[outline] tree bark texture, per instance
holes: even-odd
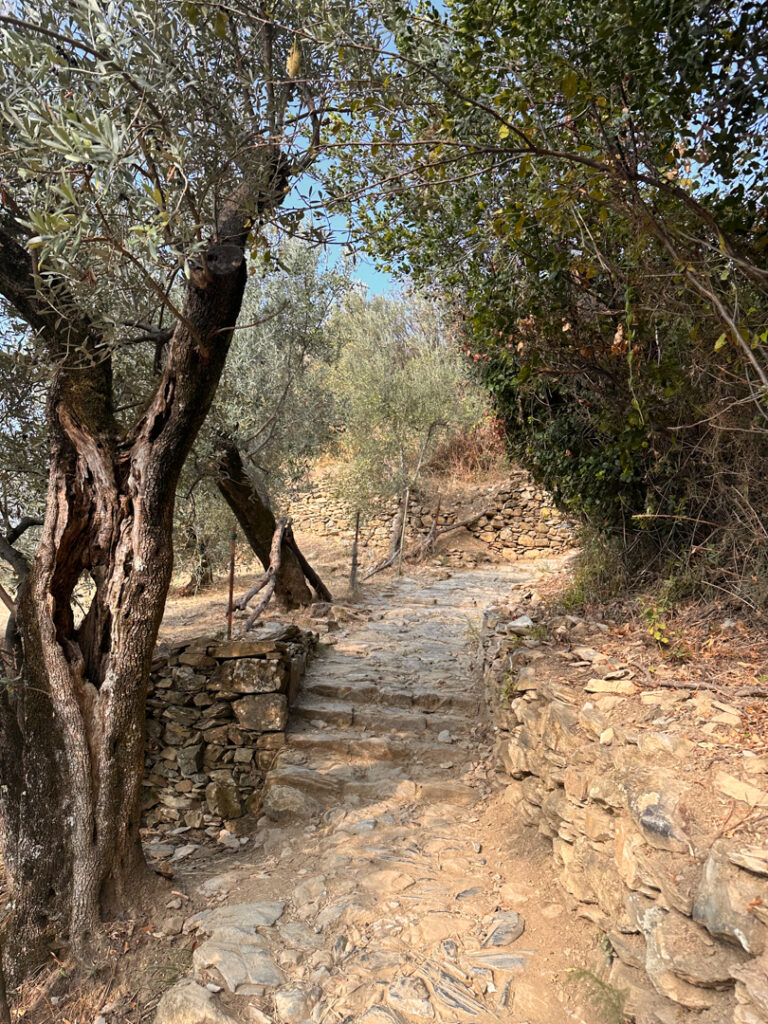
[[[248,542],[266,570],[270,568],[270,554],[277,523],[268,501],[247,471],[237,446],[229,439],[222,441],[217,468],[217,486],[236,518]],[[309,604],[313,598],[306,581],[304,570],[296,553],[290,545],[284,541],[281,546],[279,570],[276,575],[274,595],[277,602],[282,608],[290,608]]]
[[[68,936],[81,956],[89,951],[104,911],[131,903],[145,868],[139,834],[140,795],[145,737],[145,701],[150,665],[172,572],[172,527],[174,500],[180,470],[212,402],[225,361],[246,283],[244,223],[258,205],[254,197],[244,213],[245,190],[238,203],[225,205],[214,239],[188,283],[182,313],[171,338],[160,383],[146,410],[130,430],[117,427],[113,411],[110,351],[91,320],[72,305],[62,320],[63,290],[56,313],[38,290],[33,259],[11,230],[0,224],[0,290],[31,326],[45,336],[57,368],[49,398],[50,462],[46,514],[36,555],[18,595],[18,628],[24,655],[19,682],[0,691],[0,839],[13,916],[5,937],[5,959],[11,981],[44,956],[47,942]],[[96,589],[84,619],[76,626],[70,599],[80,578],[90,578]]]

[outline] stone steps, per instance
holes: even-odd
[[[413,692],[409,689],[378,685],[366,682],[349,682],[342,679],[308,677],[302,688],[302,697],[320,697],[366,707],[382,704],[392,707],[405,708],[412,707],[427,712],[460,712],[468,714],[473,725],[480,708],[479,697],[456,692],[425,689]]]
[[[302,729],[301,722],[287,732],[291,750],[305,754],[309,757],[337,755],[343,757],[355,757],[365,761],[375,761],[434,765],[454,760],[455,744],[411,738],[405,739],[395,735],[385,736],[367,734],[355,728],[337,731],[331,730]]]
[[[310,696],[303,694],[290,711],[294,720],[309,723],[320,722],[342,729],[358,727],[379,733],[405,733],[436,732],[461,729],[465,723],[462,718],[450,715],[426,713],[414,708],[406,709],[384,705],[364,707],[347,702]]]
[[[420,799],[430,802],[449,802],[453,804],[473,804],[477,798],[477,793],[472,787],[451,778],[416,776],[393,764],[388,765],[385,771],[380,763],[371,763],[367,770],[355,775],[345,772],[285,763],[279,765],[271,771],[264,794],[262,810],[274,820],[317,814],[342,805],[353,797],[362,802],[374,804],[393,798],[403,803],[410,803]]]
[[[479,688],[469,678],[460,656],[466,645],[467,609],[475,616],[493,594],[497,578],[480,577],[480,588],[463,589],[472,578],[441,582],[425,591],[416,580],[398,583],[398,607],[384,605],[380,617],[353,627],[313,662],[292,707],[286,745],[266,781],[263,805],[264,813],[277,820],[315,817],[327,809],[363,802],[374,805],[388,799],[406,803],[415,800],[470,805],[477,800],[477,789],[461,781],[469,754],[468,733],[485,715]],[[447,742],[437,742],[441,731],[451,734]]]

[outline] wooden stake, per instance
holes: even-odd
[[[402,576],[402,567],[403,553],[407,524],[407,520],[410,492],[410,488],[406,488],[404,508],[402,528],[398,560],[398,567],[397,572],[398,576]]]
[[[355,536],[352,549],[350,579],[350,589],[353,595],[357,587],[358,559],[358,548],[360,520],[360,511],[357,511],[356,515],[355,532]]]
[[[236,546],[236,540],[237,534],[233,529],[231,537],[231,551],[229,581],[228,614],[227,619],[227,639],[232,639],[233,612],[234,600],[234,582],[235,568]]]

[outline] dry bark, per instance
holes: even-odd
[[[248,472],[236,444],[230,438],[221,438],[220,452],[216,469],[217,486],[236,518],[248,542],[266,570],[270,569],[272,543],[277,527],[277,523],[266,496],[262,494],[256,482]],[[290,608],[307,605],[313,599],[306,580],[314,586],[313,575],[319,579],[295,546],[285,538],[282,547],[279,568],[276,573],[274,591],[276,600],[281,607]],[[244,607],[241,599],[236,606]]]
[[[19,685],[0,691],[0,841],[13,916],[4,955],[11,980],[45,955],[46,940],[69,936],[77,953],[85,954],[97,936],[102,911],[132,902],[146,871],[139,835],[140,787],[143,770],[145,700],[150,664],[171,576],[173,505],[180,470],[212,402],[228,350],[246,282],[245,248],[247,223],[283,195],[282,156],[275,149],[273,182],[280,177],[273,193],[244,186],[223,209],[213,239],[187,285],[182,314],[168,343],[165,365],[156,392],[132,429],[120,430],[114,417],[111,358],[100,332],[59,287],[55,312],[38,289],[32,255],[20,244],[13,224],[0,223],[0,292],[46,343],[55,369],[47,410],[50,450],[47,510],[35,559],[21,587],[17,604],[23,661]],[[70,598],[83,575],[91,577],[96,589],[85,618],[76,628]]]
[[[332,595],[320,578],[301,553],[293,536],[290,521],[284,517],[277,520],[270,548],[269,564],[264,575],[260,577],[247,593],[236,602],[234,606],[243,611],[255,595],[265,589],[265,593],[246,621],[246,630],[251,629],[265,609],[276,591],[276,585],[283,567],[283,559],[287,553],[296,557],[304,573],[320,599],[326,601],[332,601]]]
[[[276,589],[276,583],[281,566],[281,559],[283,548],[283,540],[288,523],[285,518],[280,518],[277,523],[271,547],[269,566],[265,574],[260,579],[238,603],[238,607],[244,609],[252,598],[264,588],[264,593],[261,599],[251,613],[246,623],[246,630],[250,629],[266,608]]]
[[[425,557],[434,546],[436,540],[451,532],[471,525],[487,513],[482,511],[460,522],[448,525],[438,530],[437,525],[438,506],[433,523],[426,537],[412,546],[403,556],[404,560],[417,561]],[[399,554],[395,552],[371,567],[362,579],[367,580],[387,568],[392,567]]]

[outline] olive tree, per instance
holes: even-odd
[[[437,445],[446,433],[471,426],[483,416],[484,405],[470,377],[469,368],[456,346],[450,321],[440,303],[410,292],[395,297],[381,296],[369,298],[359,290],[350,294],[332,322],[342,347],[341,358],[329,375],[342,429],[340,444],[346,468],[338,483],[349,504],[365,510],[381,500],[397,498],[400,510],[393,524],[393,550],[399,538],[408,493],[414,488]]]
[[[15,679],[0,691],[0,843],[12,914],[4,942],[7,965],[14,976],[41,954],[48,939],[69,935],[77,953],[85,956],[98,938],[100,914],[133,898],[146,871],[139,835],[139,799],[144,743],[144,702],[150,663],[172,571],[172,524],[178,476],[215,396],[239,313],[251,254],[268,244],[264,225],[296,221],[296,212],[284,204],[293,182],[301,179],[320,150],[325,104],[347,75],[359,80],[359,69],[342,67],[336,40],[340,19],[362,39],[347,3],[229,3],[225,6],[162,0],[34,0],[21,0],[0,12],[0,179],[0,295],[28,330],[27,356],[46,373],[49,468],[45,519],[35,557],[18,596],[17,615],[22,654]],[[156,352],[158,375],[138,409],[120,406],[121,382],[135,374],[136,351]],[[70,598],[82,577],[91,581],[93,597],[82,621],[76,622]],[[308,42],[303,26],[311,20],[315,42]]]
[[[180,513],[194,523],[201,542],[215,554],[229,534],[224,525],[222,498],[235,517],[255,554],[267,569],[276,522],[274,510],[287,483],[304,473],[309,458],[327,439],[332,403],[327,384],[327,371],[338,355],[339,346],[329,326],[331,317],[351,283],[342,262],[332,267],[319,249],[295,238],[284,247],[272,273],[250,280],[224,375],[210,417],[189,460]],[[311,596],[301,554],[290,540],[284,538],[275,596],[284,607],[307,603]]]

